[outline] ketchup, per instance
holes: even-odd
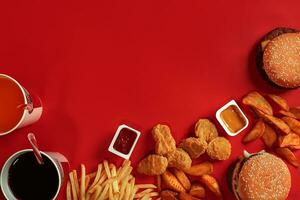
[[[130,151],[137,137],[136,133],[127,128],[122,128],[114,144],[113,148],[118,151],[124,154],[128,154]]]

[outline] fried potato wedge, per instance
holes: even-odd
[[[296,118],[300,120],[300,107],[293,107],[295,108],[290,108],[290,112],[294,114],[296,117]]]
[[[300,145],[295,145],[297,146],[289,146],[288,148],[291,150],[300,150]]]
[[[298,120],[291,117],[283,117],[282,120],[286,122],[284,123],[287,123],[291,130],[297,134],[300,135],[300,121],[298,121]]]
[[[201,200],[198,198],[194,197],[191,195],[185,192],[181,192],[179,195],[179,200]]]
[[[192,184],[190,192],[191,195],[198,198],[204,198],[206,194],[205,189],[200,183],[196,182]]]
[[[259,115],[259,116],[263,118],[265,122],[266,122],[273,125],[275,127],[280,130],[281,133],[285,134],[289,134],[291,131],[290,127],[282,120],[278,118],[271,115],[266,114],[260,111],[261,110],[256,110],[256,111]]]
[[[191,187],[191,183],[189,179],[186,175],[182,170],[179,170],[174,168],[172,171],[173,173],[184,188],[188,191],[189,191]]]
[[[164,183],[164,185],[168,188],[177,192],[184,192],[186,191],[179,181],[178,180],[171,172],[167,170],[168,171],[165,171],[162,175],[162,179]]]
[[[269,148],[270,148],[276,143],[277,139],[277,135],[273,128],[271,127],[267,124],[265,124],[265,129],[262,136],[262,139],[265,145]]]
[[[280,136],[278,139],[278,143],[279,147],[283,147],[296,146],[300,145],[300,136],[294,133],[290,133],[290,134],[284,136]]]
[[[207,186],[207,188],[215,194],[218,198],[222,198],[223,196],[219,185],[217,181],[213,176],[209,175],[206,174],[206,175],[201,176],[200,181]]]
[[[259,138],[264,134],[265,130],[265,124],[262,119],[258,120],[251,131],[243,138],[243,142],[246,143],[253,141]]]
[[[297,119],[296,114],[295,116],[292,112],[283,110],[279,110],[279,114],[283,115],[284,116],[291,117],[295,119]]]
[[[171,190],[163,190],[162,192],[161,190],[160,196],[162,200],[177,200],[178,194],[178,193]]]
[[[185,173],[189,174],[187,175],[196,176],[201,176],[207,174],[212,174],[213,170],[213,164],[209,162],[205,162],[191,166],[188,170],[185,170]]]
[[[286,148],[277,148],[276,151],[277,154],[288,162],[294,166],[298,168],[299,167],[299,163],[293,152],[290,149]]]
[[[266,114],[271,115],[273,115],[273,111],[271,106],[267,101],[262,95],[255,91],[251,92],[244,97],[242,101],[244,103],[242,104],[248,105],[261,111]]]
[[[283,98],[277,95],[272,94],[268,94],[268,97],[274,102],[282,109],[286,111],[289,111],[289,106],[286,100]]]

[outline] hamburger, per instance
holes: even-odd
[[[292,89],[296,88],[300,86],[300,34],[298,30],[290,28],[277,28],[268,33],[258,44],[257,47],[256,62],[258,67],[264,78],[268,80],[275,85],[281,88]]]
[[[230,186],[237,200],[248,200],[252,199],[259,200],[282,200],[286,199],[289,193],[291,186],[291,176],[288,168],[286,164],[279,158],[271,154],[264,152],[250,155],[240,159],[231,167],[229,175]]]

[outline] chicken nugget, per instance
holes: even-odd
[[[171,167],[173,167],[183,171],[188,170],[191,166],[192,161],[188,153],[182,149],[181,148],[177,148],[176,150],[172,152],[167,154],[168,162],[169,162],[168,166]]]
[[[193,137],[191,137],[183,140],[179,146],[179,147],[183,149],[189,154],[192,159],[196,159],[197,158],[203,154],[204,154],[207,148],[207,144],[208,145],[206,141],[202,139]]]
[[[138,165],[137,170],[139,173],[144,174],[150,176],[159,175],[163,174],[166,170],[168,165],[168,161],[167,158],[164,157],[159,155],[158,155],[153,154],[149,155],[140,161]]]
[[[155,153],[163,156],[170,152],[172,152],[176,150],[176,142],[171,133],[171,132],[170,128],[166,125],[157,124],[157,125],[153,127],[152,131],[152,135],[155,142]]]
[[[196,136],[203,140],[206,140],[204,141],[209,142],[218,136],[218,132],[215,125],[210,121],[207,119],[199,119],[195,126],[195,132]]]
[[[271,106],[262,95],[255,91],[254,91],[252,92],[251,92],[244,97],[242,101],[244,103],[242,104],[248,105],[261,111],[266,114],[271,115],[273,115],[273,110]]]
[[[217,137],[208,144],[207,152],[208,156],[212,159],[219,160],[226,160],[230,157],[231,153],[231,144],[226,138],[222,137]]]

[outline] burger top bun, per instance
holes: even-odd
[[[264,50],[263,57],[263,64],[264,70],[271,81],[280,86],[286,88],[295,88],[300,86],[300,33],[287,33],[280,35],[269,41]]]
[[[237,192],[240,199],[245,200],[282,200],[286,199],[289,193],[291,186],[291,176],[287,166],[281,159],[271,154],[267,153],[260,153],[251,157],[244,163],[239,174],[237,186]]]

